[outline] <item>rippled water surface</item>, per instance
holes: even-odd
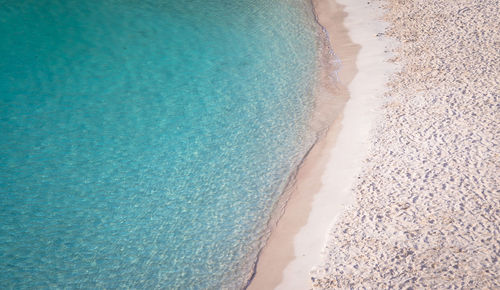
[[[77,0],[0,1],[0,288],[36,288],[57,287],[80,288],[197,288],[242,287],[254,261],[272,208],[283,189],[288,175],[301,158],[310,143],[304,132],[313,103],[311,95],[316,55],[315,27],[308,2],[300,0],[193,0],[189,1]]]

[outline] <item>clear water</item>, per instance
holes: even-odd
[[[301,0],[193,0],[187,1],[161,0],[132,1],[128,0],[0,0],[0,288],[200,288],[238,288],[243,286],[261,243],[272,208],[283,189],[288,175],[303,155],[310,141],[305,133],[313,103],[311,95],[317,52],[314,23],[309,4]]]

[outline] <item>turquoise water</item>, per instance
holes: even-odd
[[[306,133],[313,102],[311,95],[317,56],[315,26],[309,4],[301,0],[194,0],[190,1],[72,0],[0,1],[0,288],[219,288],[241,288],[246,282],[262,240],[271,211],[286,183],[287,178],[312,142]]]

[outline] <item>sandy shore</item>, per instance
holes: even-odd
[[[351,41],[343,24],[344,14],[341,7],[336,5],[331,7],[327,6],[322,7],[324,12],[335,13],[337,17],[329,22],[329,29],[335,28],[336,39],[342,39],[338,43],[334,43],[329,39],[330,43],[326,43],[321,52],[322,56],[320,61],[324,64],[319,73],[319,83],[315,89],[316,99],[322,103],[317,106],[316,115],[311,119],[320,123],[312,126],[320,128],[330,124],[328,129],[307,155],[297,173],[290,197],[286,204],[284,211],[260,254],[254,277],[248,288],[258,290],[275,288],[283,282],[285,268],[297,257],[295,249],[294,238],[306,224],[312,207],[314,196],[321,188],[321,177],[323,173],[331,151],[334,146],[341,127],[342,114],[345,104],[350,97],[347,87],[357,71],[355,61],[359,47]],[[332,62],[332,57],[329,53],[328,49],[333,49],[337,57],[342,61],[342,72],[337,74],[338,80],[332,80],[332,71],[339,68],[327,64]],[[307,269],[302,275],[302,281],[297,286],[310,284]],[[319,13],[315,12],[317,17],[324,21],[325,13]],[[311,256],[317,259],[311,266],[320,262],[319,254]],[[320,29],[317,33],[324,34]],[[322,4],[329,5],[324,0]],[[325,243],[323,239],[317,241]],[[323,238],[326,228],[323,232]]]
[[[380,21],[381,11],[368,7],[364,1],[351,1],[347,7],[332,0],[313,0],[318,21],[329,33],[330,46],[342,63],[338,76],[338,83],[334,84],[329,77],[333,69],[327,65],[322,68],[319,85],[316,92],[319,101],[316,119],[321,121],[323,127],[325,123],[331,124],[327,133],[313,148],[298,171],[293,191],[284,211],[259,257],[255,275],[247,289],[306,289],[311,288],[310,270],[321,262],[321,252],[324,248],[328,231],[335,219],[353,199],[350,190],[360,169],[361,162],[367,151],[367,136],[377,115],[375,108],[381,106],[380,99],[392,65],[383,62],[390,57],[386,52],[386,44],[376,35],[385,31],[386,25]],[[325,53],[324,63],[330,61]]]
[[[496,0],[473,1],[461,0],[454,1],[378,0],[369,2],[373,5],[386,4],[386,19],[392,24],[386,34],[401,42],[394,60],[401,64],[401,70],[389,82],[390,91],[384,96],[383,116],[370,139],[370,151],[354,189],[356,201],[342,216],[332,229],[323,262],[312,274],[315,288],[360,288],[383,289],[392,287],[415,288],[467,288],[500,289],[500,170],[499,83],[500,53],[499,25],[500,6]]]

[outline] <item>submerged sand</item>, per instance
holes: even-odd
[[[392,24],[385,34],[398,40],[400,44],[394,61],[401,65],[401,71],[394,76],[389,84],[390,90],[384,97],[383,116],[372,135],[369,155],[353,189],[356,201],[335,224],[329,238],[323,263],[312,274],[314,288],[353,288],[364,287],[376,289],[394,287],[433,288],[500,288],[500,194],[499,181],[500,152],[498,145],[500,138],[499,70],[500,66],[500,27],[498,19],[500,6],[497,0],[472,1],[422,0],[370,0],[370,5],[386,4],[387,21]]]

